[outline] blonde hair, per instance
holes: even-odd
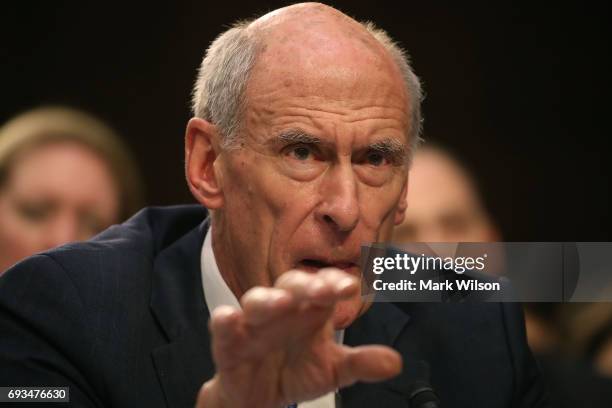
[[[133,159],[131,155],[116,133],[100,120],[82,111],[71,108],[59,106],[48,106],[31,110],[21,114],[10,120],[0,128],[0,188],[4,184],[9,176],[12,166],[17,158],[31,150],[48,143],[71,142],[84,146],[94,152],[106,162],[112,175],[120,197],[120,220],[127,218],[139,209],[143,202],[143,195],[141,178]]]

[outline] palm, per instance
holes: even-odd
[[[298,402],[312,399],[358,380],[381,380],[398,372],[399,356],[392,350],[379,346],[352,348],[336,344],[333,336],[332,317],[336,301],[355,293],[358,284],[346,285],[338,291],[333,288],[333,281],[349,276],[340,271],[329,273],[327,287],[323,286],[317,291],[300,291],[300,285],[307,285],[313,277],[301,275],[292,281],[290,277],[283,279],[273,288],[259,288],[249,291],[242,299],[243,311],[230,308],[216,309],[210,326],[213,336],[213,354],[217,367],[217,377],[223,393],[232,406],[282,407],[292,402]]]

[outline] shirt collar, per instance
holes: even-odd
[[[212,241],[211,226],[206,233],[201,253],[201,266],[202,282],[206,304],[210,313],[216,308],[223,305],[229,305],[240,309],[241,307],[239,302],[224,280],[219,270],[212,247]]]

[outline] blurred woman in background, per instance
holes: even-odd
[[[610,303],[595,304],[587,308],[578,303],[568,304],[540,302],[525,304],[526,333],[529,344],[539,362],[541,370],[551,392],[550,397],[555,407],[564,408],[584,407],[595,408],[612,406],[612,308]],[[427,145],[417,149],[409,176],[407,199],[408,205],[404,222],[395,229],[393,239],[394,243],[425,242],[489,242],[501,239],[501,235],[486,208],[483,198],[478,192],[476,179],[465,167],[463,162],[454,157],[443,148]],[[576,353],[568,353],[571,346]]]
[[[142,186],[137,169],[130,155],[116,134],[101,121],[81,111],[63,107],[45,107],[26,112],[7,122],[0,130],[0,274],[18,261],[36,253],[69,242],[88,239],[112,224],[122,221],[139,209],[142,203]]]

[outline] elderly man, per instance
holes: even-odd
[[[201,205],[145,210],[124,225],[113,227],[91,242],[69,246],[31,258],[5,274],[0,283],[0,385],[70,386],[70,399],[76,406],[151,407],[282,407],[298,403],[300,407],[406,407],[413,395],[417,360],[429,362],[432,383],[444,407],[539,407],[542,399],[538,374],[525,343],[520,312],[511,305],[398,305],[366,302],[360,295],[359,266],[360,244],[389,239],[393,226],[403,221],[409,161],[420,131],[420,86],[402,51],[380,30],[356,22],[331,7],[307,3],[277,10],[249,23],[241,23],[218,37],[205,54],[194,93],[194,117],[187,125],[185,144],[187,183]]]

